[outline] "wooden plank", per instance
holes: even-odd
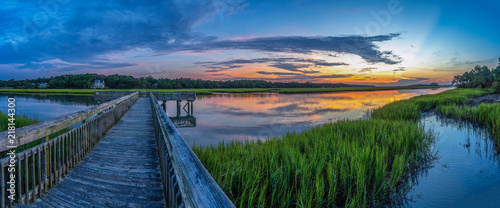
[[[17,200],[15,201],[19,201],[24,204],[24,201],[22,199],[22,183],[23,181],[21,179],[21,171],[22,171],[20,158],[17,158],[16,163],[17,169],[16,167],[17,175],[17,180],[16,178],[17,184]],[[19,153],[15,156],[19,156],[20,155]]]
[[[25,202],[27,204],[29,204],[29,156],[27,152],[25,152],[24,155],[25,155],[24,162],[24,175],[25,193],[25,197],[26,195]]]
[[[38,179],[39,183],[38,185],[39,189],[38,194],[39,192],[39,197],[41,197],[42,189],[43,185],[42,184],[42,171],[43,169],[41,165],[43,164],[41,162],[42,158],[42,154],[41,147],[37,147],[37,151],[38,155],[37,159],[38,169]]]
[[[9,181],[6,179],[5,168],[2,164],[1,168],[0,173],[1,171],[1,177],[2,183],[0,183],[1,193],[0,198],[1,196],[1,202],[0,206],[2,207],[6,207],[5,200],[7,196],[6,191],[6,183],[3,182],[5,181]],[[11,177],[6,177],[9,178]]]
[[[163,192],[156,144],[150,103],[148,99],[143,98],[138,101],[108,132],[82,160],[67,176],[49,191],[50,195],[58,197],[46,201],[62,205],[65,201],[76,207],[127,207],[165,207],[165,202]],[[47,204],[44,199],[33,204],[42,207]],[[85,149],[81,145],[79,149]]]
[[[159,104],[158,100],[153,96],[151,96],[151,101],[154,105],[153,110],[161,122],[160,128],[164,135],[168,135],[168,138],[163,138],[167,145],[167,147],[175,173],[177,183],[182,196],[182,201],[186,207],[235,207],[226,195],[211,176],[193,152],[175,127]]]
[[[137,98],[139,93],[134,93],[127,96],[96,106],[64,116],[51,120],[42,122],[24,127],[16,129],[16,139],[14,144],[10,144],[8,138],[8,132],[6,131],[0,132],[0,152],[8,150],[7,146],[18,146],[34,141],[51,134],[59,131],[63,129],[79,122],[116,105],[130,98]]]
[[[32,156],[31,154],[32,168],[31,170],[32,178],[31,190],[33,190],[32,194],[29,196],[31,196],[30,199],[35,199],[36,197],[35,193],[36,187],[36,162],[35,158],[36,158],[35,154],[35,150],[33,149],[31,149]]]

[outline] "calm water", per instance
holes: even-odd
[[[204,145],[216,144],[222,141],[266,139],[271,136],[279,136],[289,131],[299,131],[319,125],[343,119],[358,119],[363,117],[367,111],[375,109],[388,103],[424,94],[435,94],[448,89],[421,89],[417,90],[397,90],[366,92],[325,93],[315,94],[283,94],[269,93],[219,94],[198,97],[194,104],[195,127],[178,128],[189,144]],[[418,173],[414,179],[415,186],[408,195],[409,200],[404,206],[417,207],[500,207],[500,163],[498,151],[485,133],[479,128],[445,119],[440,119],[431,113],[422,118],[425,127],[437,133],[437,139],[432,148],[437,152],[437,157],[425,171]],[[91,96],[51,95],[24,95],[16,94],[16,112],[43,120],[52,119],[96,105]],[[1,105],[0,110],[6,112],[8,95],[0,94]],[[176,115],[175,102],[168,102],[167,112],[171,117]]]
[[[479,128],[466,124],[455,122],[449,119],[439,119],[434,115],[427,115],[422,120],[426,127],[438,134],[438,138],[434,145],[434,150],[437,150],[437,159],[433,161],[431,167],[417,177],[417,183],[408,196],[413,200],[407,205],[414,207],[500,207],[500,166],[499,153],[494,144],[487,134]]]
[[[94,100],[93,102],[92,96],[72,95],[66,95],[28,94],[0,94],[0,111],[6,114],[7,110],[8,98],[13,96],[16,100],[15,102],[16,106],[16,115],[26,115],[32,118],[36,118],[41,121],[50,120],[85,109],[96,104]]]
[[[218,144],[220,141],[265,139],[271,136],[280,136],[290,131],[301,131],[318,125],[336,121],[340,119],[358,119],[364,116],[366,112],[392,102],[424,94],[432,94],[441,92],[448,89],[442,88],[438,89],[398,90],[363,92],[325,93],[315,94],[286,94],[268,93],[218,94],[200,97],[194,103],[194,115],[196,119],[196,127],[178,129],[189,144],[202,145]],[[175,102],[167,102],[167,115],[176,116]]]

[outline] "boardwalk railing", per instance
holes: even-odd
[[[165,198],[167,203],[167,207],[235,207],[208,172],[185,141],[160,105],[156,97],[151,92],[150,96],[156,139],[157,142],[160,166]]]
[[[36,196],[41,197],[42,193],[53,187],[64,176],[80,161],[121,117],[138,100],[138,93],[133,93],[127,96],[65,116],[52,120],[43,122],[17,129],[16,133],[17,137],[14,143],[10,144],[7,138],[7,132],[0,132],[0,152],[9,151],[8,146],[19,146],[34,142],[39,142],[40,144],[15,154],[15,160],[11,160],[12,156],[4,158],[0,160],[1,167],[1,207],[11,206],[14,202],[19,202],[23,204],[27,204],[35,200]],[[49,135],[72,126],[78,122],[82,122],[82,124],[61,135],[49,140]],[[14,172],[9,172],[9,169],[14,165]],[[8,196],[14,193],[14,201]],[[14,183],[8,183],[14,181]]]
[[[94,91],[94,99],[104,101],[108,101],[123,97],[133,93],[132,91]]]
[[[151,93],[155,96],[157,100],[162,100],[160,101],[169,100],[181,100],[194,101],[196,98],[196,92],[192,91],[152,91]]]
[[[196,92],[192,91],[139,91],[139,97],[149,97],[150,93],[153,93],[157,99],[161,101],[170,100],[181,100],[194,101],[196,98]],[[95,91],[94,94],[94,98],[98,100],[107,101],[125,96],[133,92],[129,91]]]

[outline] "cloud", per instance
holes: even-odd
[[[406,67],[399,67],[393,70],[394,72],[401,71],[405,71],[406,69]]]
[[[179,50],[207,51],[212,50],[252,50],[268,52],[280,52],[304,54],[310,54],[314,52],[335,53],[345,53],[358,55],[366,61],[370,63],[396,64],[401,62],[401,58],[390,51],[380,51],[378,46],[375,45],[375,42],[382,42],[389,41],[401,35],[398,33],[393,34],[374,36],[318,36],[314,37],[298,36],[270,37],[265,37],[240,40],[216,40],[197,44],[187,45],[178,49]]]
[[[27,69],[47,71],[47,70],[54,71],[61,71],[66,72],[79,70],[100,69],[125,68],[124,67],[136,66],[136,64],[130,63],[119,63],[111,62],[93,61],[83,63],[75,64],[60,62],[41,62],[29,63],[22,65],[17,68],[22,69]]]
[[[193,31],[195,26],[224,15],[231,14],[247,5],[243,0],[216,0],[182,1],[173,0],[159,1],[154,0],[136,1],[126,1],[112,0],[105,3],[98,1],[52,1],[48,2],[28,1],[19,1],[15,7],[0,8],[0,53],[0,63],[21,64],[56,59],[77,63],[100,59],[101,55],[125,51],[136,48],[149,48],[158,52],[171,50],[190,43],[211,41],[215,39]]]
[[[162,1],[153,0],[137,1],[129,1],[109,0],[105,4],[99,1],[50,1],[49,3],[40,1],[20,1],[16,4],[0,8],[0,64],[7,64],[37,70],[54,68],[58,70],[99,69],[106,67],[122,68],[135,65],[131,63],[113,63],[107,66],[102,62],[112,62],[104,57],[110,54],[118,54],[141,48],[150,49],[156,56],[181,52],[207,52],[217,50],[248,50],[264,52],[308,54],[319,52],[326,54],[356,54],[369,63],[398,64],[402,59],[391,51],[381,51],[376,43],[390,41],[400,36],[400,33],[374,36],[287,36],[250,38],[242,40],[220,40],[216,37],[206,35],[195,30],[197,26],[210,21],[217,21],[247,6],[244,0],[211,0],[189,1],[168,0]],[[310,64],[315,67],[348,65],[344,63],[332,63],[320,60],[284,58],[280,61],[263,58],[264,59],[237,59],[224,63],[219,63],[220,68],[207,68],[207,72],[218,72],[240,67],[236,65],[255,63],[269,63],[285,70],[299,70],[305,64]],[[59,63],[41,64],[41,62],[58,59],[71,64],[71,66]],[[310,70],[302,73],[316,73],[316,71]]]
[[[421,77],[417,77],[415,78],[405,79],[401,79],[394,83],[390,83],[386,84],[383,85],[400,86],[406,86],[416,84],[426,84],[425,80],[426,81],[430,79],[428,78]]]
[[[414,80],[421,81],[429,80],[431,78],[414,78]]]
[[[358,71],[362,73],[365,72],[370,72],[375,69],[378,69],[375,67],[367,67],[366,68],[362,68],[362,69]]]
[[[272,64],[268,66],[278,68],[290,71],[298,72],[302,72],[303,71],[298,69],[305,68],[307,68],[311,65],[307,64],[302,64],[284,63],[275,63],[277,64]]]
[[[326,62],[325,60],[315,59],[296,58],[290,57],[281,57],[279,58],[266,58],[244,59],[231,59],[223,61],[216,62],[214,61],[204,61],[194,62],[194,64],[205,66],[225,66],[239,64],[249,64],[264,63],[287,62],[298,62],[309,63],[313,64],[317,66],[345,66],[349,65],[348,63],[338,62]]]
[[[269,75],[286,75],[284,76],[293,75],[299,75],[301,74],[289,72],[271,72],[261,71],[257,71],[258,74]]]
[[[206,68],[211,69],[204,72],[214,72],[232,69],[241,67],[245,64],[267,64],[267,66],[281,69],[294,72],[299,72],[305,74],[310,74],[319,73],[320,71],[309,69],[311,70],[304,70],[311,67],[315,67],[319,68],[323,66],[346,66],[350,64],[339,62],[327,62],[324,60],[300,58],[282,57],[280,58],[267,58],[245,59],[231,59],[217,62],[213,61],[194,62],[194,64],[200,65]]]
[[[240,65],[229,65],[231,66],[223,67],[209,66],[205,68],[209,68],[212,70],[207,70],[204,72],[217,72],[224,71],[235,68],[239,68],[243,66]]]

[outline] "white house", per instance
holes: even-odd
[[[42,82],[39,84],[39,88],[47,88],[48,86],[47,82]]]
[[[105,84],[104,80],[99,79],[95,79],[97,80],[94,80],[93,87],[92,86],[93,89],[100,88],[105,88]]]

